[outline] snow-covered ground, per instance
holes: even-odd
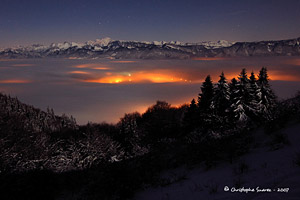
[[[286,134],[290,143],[282,148],[274,150],[269,146],[270,138],[265,135],[263,131],[258,131],[254,134],[256,139],[259,143],[248,154],[243,156],[232,164],[228,163],[223,163],[219,164],[214,168],[207,170],[201,165],[192,169],[188,169],[183,167],[175,170],[165,172],[161,175],[163,179],[168,180],[172,183],[164,187],[153,188],[149,188],[136,194],[134,199],[139,200],[218,200],[300,200],[300,165],[295,164],[296,152],[300,153],[300,124],[296,124],[282,130],[280,132]],[[246,193],[247,189],[254,190]],[[260,190],[265,189],[265,191]]]

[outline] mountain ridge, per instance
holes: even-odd
[[[53,43],[49,45],[44,45],[36,44],[25,47],[10,48],[0,51],[0,58],[10,59],[27,58],[44,58],[48,57],[57,58],[89,58],[132,59],[191,59],[201,57],[237,57],[260,56],[300,56],[300,36],[299,38],[284,40],[263,41],[251,42],[230,42],[223,40],[216,42],[183,43],[176,41],[167,42],[163,41],[158,42],[158,41],[149,42],[143,41],[133,41],[113,40],[109,38],[97,39],[94,41],[90,41],[83,43],[70,42],[58,43]]]

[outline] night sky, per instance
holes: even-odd
[[[108,37],[113,39],[147,41],[175,41],[190,42],[226,40],[231,41],[248,41],[284,39],[300,37],[300,0],[244,0],[240,1],[234,0],[188,0],[182,1],[172,0],[61,0],[0,0],[0,48],[37,43],[48,44],[54,42],[61,42],[68,41],[83,42],[99,38]]]

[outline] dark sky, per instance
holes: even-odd
[[[26,45],[34,43],[48,44],[52,42],[58,42],[71,41],[82,42],[98,38],[109,37],[113,39],[146,41],[161,40],[169,41],[176,40],[185,42],[214,41],[222,39],[232,41],[251,41],[284,39],[300,37],[300,0],[183,0],[70,0],[0,0],[0,49],[16,45]]]

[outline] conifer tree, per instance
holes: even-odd
[[[216,85],[215,89],[214,102],[215,108],[217,115],[221,116],[222,117],[227,116],[225,115],[229,112],[230,102],[230,89],[224,74],[223,71],[220,76],[220,78],[217,84]]]
[[[203,83],[201,87],[201,92],[198,97],[198,104],[199,108],[202,113],[210,113],[212,110],[214,106],[213,105],[214,89],[212,81],[210,75],[208,75]]]
[[[198,99],[199,115],[201,123],[204,128],[210,128],[212,127],[214,112],[214,106],[213,102],[214,94],[214,88],[210,75],[208,75],[202,85],[201,90],[202,93],[199,94]]]
[[[188,111],[187,112],[192,116],[190,117],[195,118],[198,113],[198,107],[195,100],[196,99],[192,99],[192,100],[188,108]]]
[[[236,92],[237,94],[237,86],[238,82],[237,82],[236,78],[233,78],[230,83],[229,85],[230,95],[230,105],[231,103],[231,106],[234,101],[234,98],[235,100],[237,96]]]
[[[191,103],[189,107],[189,109],[191,112],[195,112],[197,109],[197,107],[195,99],[192,99]]]
[[[260,89],[258,86],[257,80],[254,74],[254,72],[252,72],[250,78],[249,76],[250,90],[250,95],[259,102],[261,98],[261,94]]]
[[[188,132],[187,133],[191,131],[198,126],[199,126],[199,116],[198,107],[196,103],[195,99],[192,99],[192,100],[184,116],[183,122],[184,132]]]
[[[245,68],[243,68],[238,78],[239,79],[238,86],[238,87],[240,91],[243,95],[245,103],[249,103],[250,99],[250,81],[247,75],[247,72]]]
[[[250,86],[249,90],[250,98],[250,110],[253,115],[253,117],[257,116],[260,113],[261,109],[261,91],[257,83],[257,80],[254,74],[254,72],[252,72],[250,78],[249,82]]]
[[[138,122],[141,118],[141,116],[139,113],[135,112],[136,113],[125,114],[123,118],[120,119],[120,121],[117,125],[120,131],[118,139],[119,139],[121,143],[124,147],[125,152],[127,156],[137,154],[136,150],[141,148],[140,145],[141,136],[141,132],[139,131]]]
[[[267,119],[271,119],[271,113],[276,105],[276,97],[273,90],[271,89],[267,72],[267,68],[263,67],[262,68],[259,73],[258,80],[258,84],[261,94],[261,99],[262,111],[264,115]]]
[[[249,116],[248,116],[247,112],[249,109],[250,94],[249,93],[249,78],[248,80],[246,69],[242,69],[242,71],[238,77],[239,81],[234,80],[233,78],[231,86],[232,89],[231,94],[232,92],[231,101],[231,107],[234,117],[234,119],[240,122],[245,122],[249,120]],[[234,83],[234,88],[233,86]]]
[[[238,90],[237,89],[237,82],[236,78],[234,78],[230,81],[232,82],[229,84],[230,95],[230,99],[232,99],[232,97],[236,96],[234,95],[234,91]]]

